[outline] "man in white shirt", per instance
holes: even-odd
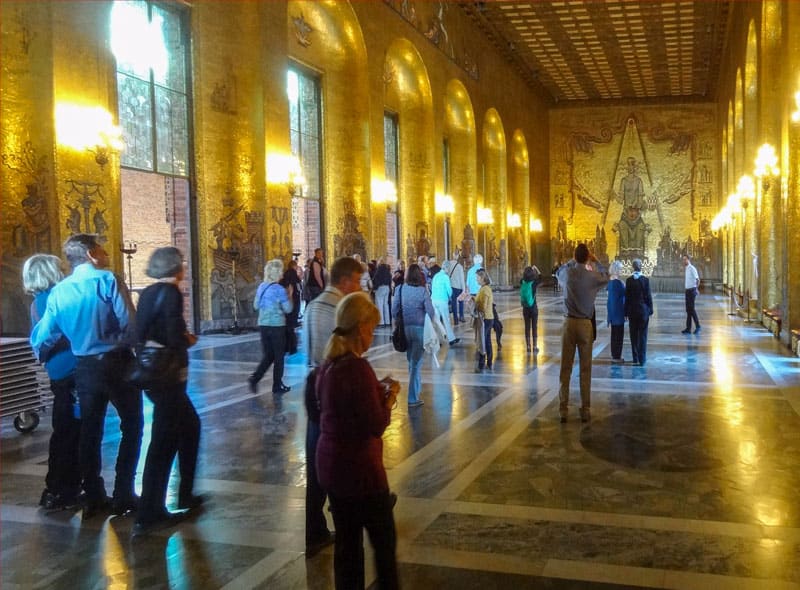
[[[464,268],[460,261],[459,252],[454,252],[453,259],[449,261],[449,269],[445,268],[450,280],[452,290],[451,303],[453,318],[453,324],[457,324],[464,321],[464,305],[463,300],[459,302],[459,298],[466,286]]]
[[[685,298],[686,320],[686,328],[680,333],[685,334],[691,334],[692,319],[694,320],[695,328],[694,333],[698,334],[701,330],[698,317],[695,308],[695,300],[697,295],[700,282],[698,271],[691,263],[689,255],[683,255],[683,261],[685,268]]]

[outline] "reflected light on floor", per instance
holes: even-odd
[[[124,551],[117,533],[113,527],[107,525],[104,529],[105,545],[103,552],[103,568],[106,578],[107,586],[108,590],[125,589],[129,587],[129,582],[128,578],[129,570]]]
[[[755,502],[755,515],[759,522],[768,526],[782,526],[784,523],[785,510],[781,507],[779,502],[772,500],[763,500]]]
[[[712,348],[712,370],[715,382],[720,386],[718,390],[720,400],[724,407],[725,412],[724,417],[732,427],[737,427],[741,426],[743,418],[742,411],[742,403],[739,397],[734,398],[734,390],[733,388],[734,380],[732,368],[733,359],[728,355],[726,349],[723,344],[719,342],[715,342]]]
[[[756,443],[752,441],[741,441],[739,445],[739,455],[741,462],[747,465],[756,465],[758,454]]]

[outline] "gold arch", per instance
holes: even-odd
[[[508,283],[507,266],[507,255],[501,247],[501,240],[507,239],[507,225],[506,221],[507,203],[507,174],[506,139],[502,121],[499,114],[495,108],[489,108],[484,117],[483,125],[482,142],[484,162],[484,175],[482,200],[485,206],[492,209],[494,220],[493,227],[495,238],[495,252],[484,252],[484,261],[494,280],[503,285]]]
[[[446,86],[445,102],[444,137],[448,141],[450,170],[449,191],[454,200],[455,210],[451,218],[453,237],[452,244],[459,245],[463,237],[463,229],[468,224],[475,228],[477,200],[477,150],[476,127],[473,106],[467,90],[460,80],[451,79]]]
[[[428,231],[435,236],[434,199],[434,122],[431,87],[427,70],[417,49],[410,41],[404,38],[393,40],[386,52],[384,71],[387,77],[385,96],[385,106],[398,114],[399,164],[398,208],[401,240],[400,248],[401,256],[409,257],[408,239],[416,240],[418,224],[427,224]]]
[[[370,220],[369,101],[364,99],[369,95],[367,53],[359,22],[349,2],[334,0],[316,1],[290,0],[287,7],[288,53],[291,59],[324,73],[321,78],[325,109],[323,117],[323,236],[325,252],[334,253],[334,237],[345,232],[345,213],[353,213],[358,221],[358,230],[363,234],[368,246],[374,244]],[[330,89],[336,88],[336,92],[326,92]]]

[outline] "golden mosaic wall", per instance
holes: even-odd
[[[706,279],[719,278],[719,244],[709,228],[720,202],[717,173],[716,106],[699,105],[644,107],[560,108],[552,111],[550,117],[551,136],[550,225],[554,258],[568,260],[577,241],[591,242],[595,250],[609,259],[642,258],[648,271],[668,277],[679,272],[679,254],[687,250],[696,258]]]

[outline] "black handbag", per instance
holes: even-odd
[[[135,359],[126,378],[129,383],[141,389],[149,389],[178,382],[183,368],[181,352],[172,348],[159,346],[148,345],[146,343],[135,346]],[[162,287],[155,301],[154,308],[158,311],[162,305],[165,294],[166,288]]]
[[[392,333],[392,343],[395,350],[399,352],[406,352],[408,348],[408,343],[405,332],[403,316],[402,295],[403,286],[399,287],[399,310],[398,315],[395,321],[395,327]]]
[[[151,389],[155,387],[162,386],[177,382],[182,369],[180,356],[178,352],[171,348],[142,345],[136,348],[136,358],[128,378],[130,383],[142,389]]]

